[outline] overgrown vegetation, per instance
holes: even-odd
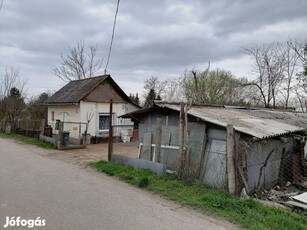
[[[242,77],[236,76],[229,71],[222,68],[211,69],[209,63],[207,69],[203,70],[191,69],[186,69],[183,73],[181,77],[176,77],[172,79],[163,80],[153,76],[145,80],[144,90],[145,106],[151,106],[154,100],[162,100],[172,102],[186,102],[194,104],[233,105],[291,109],[296,108],[306,113],[307,87],[307,43],[289,40],[284,42],[274,42],[261,44],[243,48],[243,52],[251,58],[252,64],[251,71],[247,77]]]
[[[240,199],[231,195],[225,191],[221,191],[210,188],[200,182],[189,184],[175,178],[168,177],[164,175],[157,175],[147,170],[141,169],[137,170],[130,167],[103,161],[99,161],[90,165],[98,170],[107,174],[121,179],[132,185],[144,188],[152,192],[163,196],[179,203],[202,211],[215,216],[221,217],[245,229],[276,229],[280,230],[285,229],[307,229],[307,218],[298,214],[275,208],[267,207],[252,199]]]
[[[27,144],[31,144],[36,146],[49,149],[53,149],[55,148],[53,144],[41,141],[36,138],[23,136],[23,135],[16,134],[14,133],[6,134],[2,132],[0,132],[0,137],[5,138],[9,138],[17,140]]]

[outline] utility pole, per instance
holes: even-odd
[[[113,111],[113,101],[114,100],[110,99],[110,103],[109,116],[109,131],[108,148],[108,161],[111,161],[111,157],[113,150],[113,141],[112,143],[113,135],[113,129],[112,125]]]

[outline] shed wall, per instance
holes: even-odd
[[[287,155],[292,155],[294,150],[294,139],[289,137],[289,143],[284,143],[278,140],[274,140],[270,139],[260,142],[255,142],[250,145],[250,151],[247,152],[246,157],[247,183],[248,181],[249,191],[257,188],[259,183],[259,187],[269,187],[277,183],[280,170],[283,149],[285,149]],[[261,178],[260,179],[260,175],[261,167],[263,167]],[[264,168],[266,160],[268,162]],[[269,153],[272,152],[272,154]]]
[[[205,123],[197,123],[191,122],[187,124],[190,131],[189,140],[189,147],[191,150],[189,155],[190,157],[191,169],[193,169],[193,173],[198,174],[200,169],[202,157],[204,151],[205,141]],[[156,125],[152,124],[147,124],[141,123],[139,126],[140,143],[144,143],[143,151],[145,152],[141,152],[141,158],[143,157],[149,160],[153,160],[154,148],[149,148],[147,145],[148,140],[145,140],[151,132],[151,142],[149,143],[156,144]],[[179,130],[178,126],[172,126],[162,125],[162,139],[161,144],[164,145],[177,146],[179,149]],[[173,170],[177,170],[179,165],[179,156],[178,149],[162,148],[161,151],[161,162],[166,164],[167,169]],[[148,154],[148,148],[151,152],[150,157]],[[156,114],[150,118],[146,121],[150,121]]]

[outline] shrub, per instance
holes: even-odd
[[[144,177],[140,178],[140,180],[138,182],[138,187],[143,188],[148,186],[149,182],[149,181],[148,177]]]

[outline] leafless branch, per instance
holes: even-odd
[[[4,70],[6,71],[0,76],[0,99],[2,99],[9,96],[10,90],[15,87],[16,88],[20,91],[21,94],[25,96],[26,95],[27,87],[27,81],[20,78],[19,71],[18,69],[12,67],[8,67]]]
[[[67,55],[65,56],[61,54],[59,62],[59,66],[53,68],[54,75],[58,77],[64,81],[78,80],[87,78],[92,77],[101,69],[103,60],[102,58],[96,58],[97,52],[97,46],[91,46],[85,47],[85,41],[79,41],[76,47],[69,47]]]

